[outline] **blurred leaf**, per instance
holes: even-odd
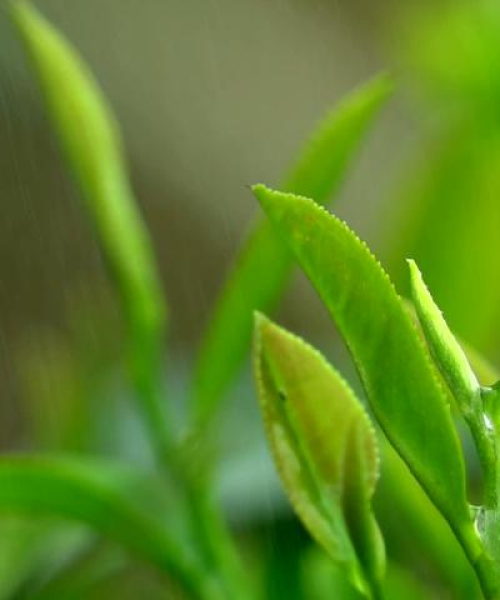
[[[382,444],[383,467],[380,481],[374,503],[389,551],[389,560],[393,560],[407,569],[411,569],[415,576],[432,582],[432,588],[436,590],[433,598],[442,598],[446,594],[457,600],[467,600],[480,598],[481,594],[475,574],[462,549],[445,520],[424,492],[400,457],[389,444]]]
[[[453,124],[451,132],[441,134],[442,139],[437,145],[427,144],[418,165],[411,167],[411,174],[404,179],[398,202],[404,209],[398,223],[391,228],[394,233],[388,236],[392,271],[399,288],[407,294],[407,272],[402,267],[401,256],[411,256],[426,275],[426,282],[438,306],[445,312],[449,326],[454,333],[483,352],[490,353],[497,348],[500,331],[500,238],[497,233],[500,228],[500,206],[498,199],[500,192],[500,138],[490,125],[475,118],[465,123]]]
[[[328,561],[324,555],[313,550],[306,555],[302,565],[302,573],[304,581],[304,586],[308,591],[307,600],[360,600],[361,596],[356,590],[349,586],[342,570],[335,567]],[[427,600],[431,598],[437,600],[437,596],[430,594],[430,590],[425,588],[416,581],[410,572],[405,571],[393,564],[388,564],[387,582],[382,597],[387,600]]]
[[[483,386],[491,385],[500,379],[500,372],[496,366],[495,366],[482,355],[474,348],[462,342],[461,343],[470,364],[480,383]]]
[[[104,463],[56,458],[20,457],[0,459],[0,511],[4,512],[41,517],[46,516],[55,516],[86,524],[104,536],[120,544],[135,556],[153,565],[180,582],[197,597],[208,598],[217,598],[217,584],[205,575],[194,556],[190,554],[186,547],[172,536],[158,515],[158,510],[152,510],[144,500],[151,492],[151,487],[145,479],[128,470]],[[139,490],[142,500],[131,494],[135,490]],[[151,503],[153,499],[148,497],[147,502]]]
[[[307,600],[329,600],[333,599],[350,600],[362,600],[363,596],[349,583],[345,570],[338,566],[333,564],[325,554],[316,550],[316,548],[312,548],[303,556],[301,574],[304,582],[303,586],[308,592]]]
[[[407,6],[398,30],[401,38],[400,56],[404,56],[406,65],[410,64],[423,76],[434,92],[438,92],[448,100],[448,107],[452,110],[459,106],[473,108],[480,111],[488,117],[498,115],[498,102],[500,98],[500,12],[497,2],[479,2],[461,1],[448,4],[432,5],[426,10],[419,5],[409,11]]]
[[[388,437],[437,506],[455,528],[475,540],[465,494],[465,473],[461,449],[444,393],[437,379],[426,350],[409,316],[386,274],[364,244],[340,221],[309,199],[273,191],[259,184],[253,190],[270,219],[283,236],[301,266],[316,288],[342,333],[356,365],[374,413]]]
[[[48,576],[43,574],[29,586],[27,592],[31,600],[80,600],[101,597],[100,590],[105,587],[114,577],[119,578],[124,588],[119,596],[116,592],[107,596],[111,598],[120,597],[120,600],[130,596],[130,582],[126,580],[127,573],[132,570],[137,571],[141,570],[140,566],[131,562],[130,557],[120,548],[101,540],[82,551],[65,565]],[[151,571],[146,568],[150,580],[154,580]],[[160,588],[164,597],[165,590],[164,581]],[[154,597],[148,594],[148,599]],[[134,594],[137,598],[137,589]]]
[[[305,147],[302,154],[285,179],[283,186],[287,191],[311,197],[319,204],[324,204],[330,195],[336,191],[343,180],[350,162],[377,116],[392,92],[394,84],[386,74],[380,74],[357,88],[348,95],[325,117]]]
[[[354,585],[369,597],[371,586],[378,587],[383,577],[384,565],[383,541],[370,508],[370,502],[378,476],[378,450],[374,430],[362,406],[348,386],[316,350],[260,315],[256,322],[256,341],[255,354],[257,387],[267,432],[276,465],[293,506],[310,533],[324,548],[335,562],[344,565]]]
[[[495,365],[494,365],[472,346],[466,343],[461,339],[456,339],[463,351],[474,375],[482,386],[484,386],[492,384],[500,379],[500,372]],[[413,304],[408,300],[401,298],[405,307],[411,315],[414,320],[415,324],[420,331],[421,325],[417,315]]]
[[[0,522],[0,535],[2,541],[0,547],[0,599],[5,600],[10,600],[17,597],[18,590],[22,589],[26,581],[30,579],[38,572],[42,572],[46,575],[84,548],[89,545],[92,536],[85,530],[79,526],[62,524],[51,519],[33,519],[5,517]]]
[[[206,422],[214,412],[236,371],[240,366],[250,342],[253,310],[270,310],[276,303],[286,284],[292,265],[290,253],[265,221],[257,224],[239,254],[221,292],[208,325],[195,367],[192,391],[195,415],[198,422]],[[310,196],[323,205],[337,190],[360,143],[390,93],[392,86],[387,76],[382,75],[355,90],[328,114],[303,152],[301,157],[285,181],[285,189]]]
[[[69,43],[34,9],[25,1],[12,2],[12,16],[25,45],[44,94],[47,108],[60,141],[63,152],[82,191],[89,214],[98,233],[100,245],[119,292],[130,330],[131,342],[130,354],[132,375],[140,396],[149,427],[160,450],[167,445],[162,400],[159,395],[158,383],[165,318],[165,310],[160,284],[148,235],[135,203],[128,178],[117,123],[94,77]]]

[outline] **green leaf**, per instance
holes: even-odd
[[[383,575],[384,556],[383,543],[372,513],[370,503],[379,473],[379,461],[376,437],[372,426],[362,406],[346,383],[315,349],[262,316],[257,316],[256,323],[255,372],[258,392],[267,432],[276,465],[293,507],[311,534],[324,548],[335,562],[344,564],[354,584],[370,597],[370,586],[366,587],[366,581],[378,586]]]
[[[51,519],[28,519],[24,517],[1,516],[0,523],[0,533],[2,541],[0,548],[0,599],[6,600],[20,596],[23,589],[26,594],[26,581],[33,581],[41,574],[46,574],[54,569],[54,565],[63,565],[72,557],[84,553],[92,542],[94,537],[92,532],[80,526]]]
[[[165,324],[165,307],[149,237],[134,200],[127,173],[118,126],[109,106],[92,74],[71,45],[33,8],[25,1],[12,2],[12,16],[29,55],[43,92],[47,109],[60,142],[63,153],[82,192],[88,212],[97,231],[101,248],[117,287],[129,327],[131,339],[130,357],[132,374],[141,398],[150,428],[159,446],[165,445],[164,417],[157,386]]]
[[[349,348],[375,415],[386,434],[433,501],[455,529],[473,536],[465,493],[465,472],[461,448],[450,414],[445,394],[438,381],[427,352],[411,318],[384,271],[365,245],[340,221],[309,199],[273,191],[262,185],[254,187],[255,195],[327,306]]]
[[[161,513],[146,508],[125,490],[144,488],[145,482],[139,477],[107,465],[102,468],[95,461],[87,462],[57,458],[25,457],[0,459],[0,512],[40,517],[55,516],[85,524],[106,537],[120,544],[132,554],[174,577],[196,597],[217,599],[215,584],[200,568],[195,558],[170,535],[164,523],[157,515]]]
[[[460,346],[463,350],[474,375],[482,386],[490,385],[500,379],[500,370],[494,365],[481,353],[477,349],[460,338],[456,338]],[[420,327],[420,322],[415,310],[413,303],[403,297],[403,302],[407,310],[409,311],[418,327]]]
[[[288,280],[292,265],[291,257],[286,247],[276,236],[269,224],[259,222],[243,246],[223,287],[206,330],[195,368],[192,393],[195,416],[198,422],[203,422],[211,417],[222,401],[222,397],[244,357],[250,342],[253,310],[270,310],[277,302]],[[383,75],[375,78],[350,94],[327,115],[283,185],[287,190],[308,195],[322,205],[337,190],[358,147],[391,91],[392,86],[387,76]]]
[[[413,299],[420,322],[429,347],[436,364],[454,397],[461,413],[470,428],[484,472],[484,489],[485,501],[488,505],[496,504],[496,454],[494,440],[491,434],[492,423],[487,422],[483,413],[483,402],[481,396],[481,388],[464,352],[449,328],[426,286],[415,262],[409,259],[411,287]]]
[[[441,312],[434,302],[431,295],[424,282],[421,274],[414,260],[408,260],[413,301],[430,350],[437,366],[457,401],[459,408],[464,415],[468,415],[473,409],[472,405],[476,399],[480,401],[480,386],[464,352],[455,337],[450,330]]]

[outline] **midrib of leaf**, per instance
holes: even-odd
[[[297,433],[296,427],[293,426],[294,418],[285,405],[287,401],[286,396],[274,402],[261,403],[265,418],[265,424],[271,444],[275,464],[284,480],[289,477],[285,470],[283,455],[278,449],[279,437],[277,433],[279,427],[283,431],[292,449],[294,457],[298,459],[301,468],[300,475],[312,500],[309,505],[318,510],[323,522],[323,527],[328,533],[327,539],[324,540],[325,547],[334,561],[349,564],[354,556],[352,546],[344,534],[341,527],[337,527],[334,538],[329,531],[331,523],[343,523],[343,516],[328,497],[320,482],[314,463]],[[310,523],[310,510],[305,508],[304,503],[296,493],[289,488],[288,493],[293,506],[305,523]],[[266,370],[272,367],[264,359],[261,364],[262,368],[260,371],[262,379],[266,379]],[[274,409],[280,416],[279,423],[273,414]],[[264,390],[264,382],[260,380],[259,386]],[[336,494],[340,500],[340,495],[337,490]],[[338,547],[333,550],[334,545]]]

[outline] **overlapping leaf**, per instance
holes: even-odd
[[[193,399],[196,418],[203,422],[213,413],[236,370],[240,366],[249,344],[252,326],[252,310],[270,310],[278,299],[286,283],[292,264],[290,253],[267,223],[259,223],[245,243],[223,288],[208,326],[195,369]],[[308,195],[323,205],[338,187],[357,148],[392,89],[391,81],[383,74],[353,92],[338,106],[333,109],[323,122],[286,180],[284,187],[289,191]]]
[[[85,524],[106,537],[117,542],[138,558],[173,576],[197,597],[217,598],[217,585],[200,567],[196,558],[185,549],[185,544],[180,544],[168,531],[165,525],[154,510],[147,510],[149,505],[127,491],[150,489],[147,479],[113,465],[56,458],[26,457],[5,458],[0,459],[0,512],[37,516],[55,516]]]
[[[370,585],[378,585],[383,575],[383,543],[372,513],[370,503],[378,475],[378,450],[374,430],[362,406],[349,387],[319,353],[300,339],[260,316],[256,323],[255,369],[260,402],[275,462],[293,506],[313,537],[324,547],[334,561],[345,565],[354,584],[370,597]]]
[[[465,473],[460,444],[451,419],[445,395],[439,384],[427,353],[411,319],[385,273],[364,244],[340,221],[309,199],[273,191],[261,185],[253,188],[256,196],[320,295],[338,326],[350,350],[375,415],[389,438],[440,510],[455,527],[470,530],[470,520],[465,494]]]

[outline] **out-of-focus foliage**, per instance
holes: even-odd
[[[196,419],[203,424],[216,411],[248,348],[250,340],[252,311],[272,309],[282,293],[290,273],[292,265],[292,259],[286,247],[278,239],[269,224],[265,222],[256,227],[243,247],[227,280],[209,323],[198,361],[195,366],[193,399]],[[285,179],[284,189],[309,196],[322,205],[337,191],[354,154],[391,90],[393,85],[387,76],[379,76],[351,94],[332,110],[307,144],[297,163]]]
[[[406,67],[411,66],[413,78],[421,83],[424,91],[423,109],[431,134],[421,154],[409,169],[397,195],[405,216],[391,236],[395,264],[403,256],[413,257],[426,275],[426,280],[439,306],[444,310],[451,327],[467,341],[492,353],[497,349],[500,332],[500,287],[498,275],[500,267],[500,239],[497,234],[500,224],[500,206],[497,200],[500,192],[500,122],[498,108],[500,97],[500,8],[496,2],[466,2],[433,6],[431,11],[409,10],[401,21],[399,53],[406,59]],[[401,269],[399,283],[406,288],[407,279]]]
[[[415,257],[452,330],[472,346],[467,355],[481,384],[492,384],[499,376],[478,352],[483,350],[494,360],[499,353],[500,323],[500,178],[500,65],[500,9],[495,1],[472,1],[423,4],[397,3],[398,62],[419,84],[421,116],[429,134],[402,174],[391,169],[400,150],[387,157],[388,178],[397,183],[398,222],[380,216],[380,230],[391,230],[384,240],[398,288],[409,290],[403,257]],[[19,369],[28,401],[24,411],[32,425],[21,445],[36,449],[120,455],[141,468],[152,469],[147,438],[125,404],[129,394],[120,367],[117,348],[104,348],[115,334],[114,319],[92,311],[93,297],[89,301],[93,331],[103,339],[76,343],[87,328],[82,308],[72,336],[50,333],[23,353]],[[344,572],[335,570],[291,520],[286,505],[262,460],[262,441],[255,417],[245,402],[251,398],[244,381],[226,398],[235,403],[230,429],[234,439],[241,438],[238,454],[222,435],[219,440],[220,480],[230,475],[234,481],[224,497],[251,580],[255,597],[301,599],[358,598]],[[1,518],[0,598],[133,598],[141,595],[185,598],[183,591],[137,565],[135,560],[115,546],[97,539],[89,530],[54,519]],[[454,598],[469,600],[481,597],[474,573],[447,525],[396,454],[385,443],[381,482],[374,499],[376,515],[387,540],[388,568],[385,598]],[[248,344],[252,308],[263,308],[253,292],[261,286],[267,298],[277,299],[284,283],[270,252],[289,272],[290,256],[265,223],[257,245],[249,279],[241,269],[229,280],[244,283],[233,288],[237,311],[229,310],[221,328],[209,323],[215,343],[205,345],[203,383],[193,387],[208,413],[222,403],[222,394],[236,374]],[[133,234],[121,236],[121,267],[113,266],[131,322],[140,374],[139,391],[159,400],[163,330],[159,282],[153,282],[153,294],[131,291],[125,271],[135,265],[127,249]],[[356,91],[331,117],[334,153],[327,152],[320,175],[335,185],[345,173],[346,159],[364,133],[390,88],[384,78]],[[229,554],[224,542],[215,548],[207,531],[204,540],[187,540],[203,573],[217,570],[216,561]],[[481,487],[477,460],[467,437],[463,440],[470,476],[469,498],[477,498]],[[181,451],[181,465],[192,456],[210,461],[212,456],[202,441],[190,437]],[[206,593],[234,597],[233,567]],[[132,228],[143,228],[133,206],[119,202],[111,228],[132,210]],[[178,392],[185,390],[184,365],[172,361],[169,378]],[[61,89],[72,81],[63,76],[51,104],[65,111],[71,107]],[[116,242],[108,235],[94,212],[101,247],[106,251]],[[293,182],[286,190],[310,195],[320,202],[326,199]],[[127,176],[120,165],[115,172],[127,188]],[[294,99],[287,95],[280,99],[290,112]],[[174,223],[156,225],[167,235]],[[96,160],[107,144],[87,155]],[[133,305],[155,317],[139,317]],[[196,163],[190,163],[192,181],[196,181]],[[150,281],[151,268],[138,270]],[[75,94],[77,107],[87,95]],[[192,534],[193,521],[187,516],[187,530]],[[76,127],[75,140],[86,139]],[[72,112],[65,123],[74,126]],[[120,147],[114,157],[122,163]],[[128,189],[118,196],[131,198]],[[203,520],[203,508],[194,519]],[[171,497],[160,500],[170,507]],[[189,513],[189,502],[180,501]],[[223,541],[228,531],[219,530]]]

